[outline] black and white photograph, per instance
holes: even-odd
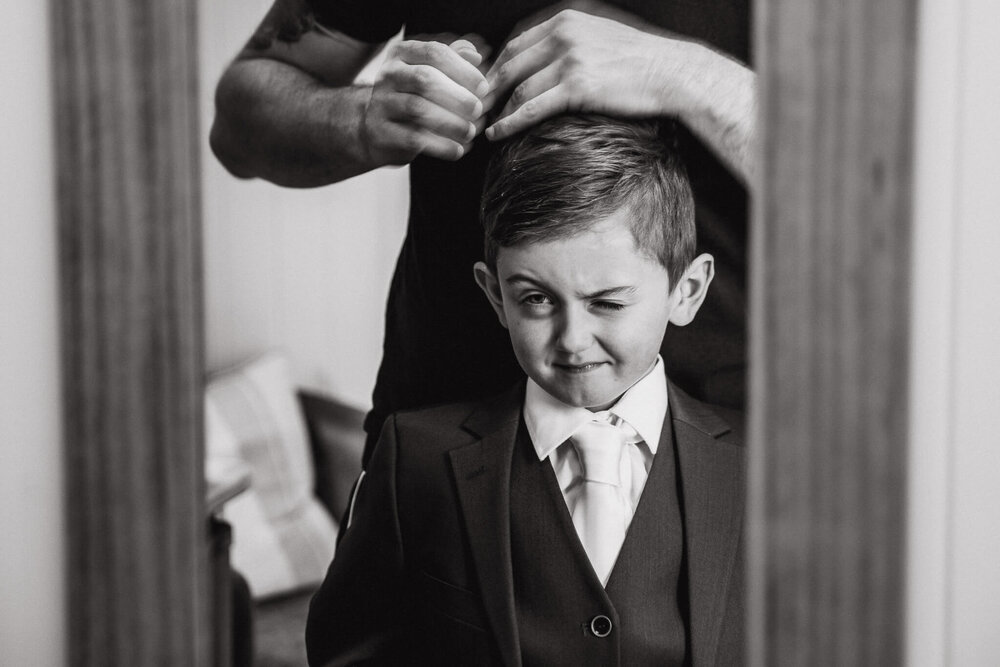
[[[331,667],[348,665],[560,667],[992,667],[1000,663],[1000,212],[1000,5],[994,0],[170,0],[56,0],[5,7],[0,125],[0,667]]]

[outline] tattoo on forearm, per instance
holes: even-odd
[[[266,50],[272,45],[275,39],[282,42],[291,43],[298,41],[305,33],[315,29],[315,19],[314,14],[307,0],[276,0],[262,22],[249,41],[248,47],[254,50]]]

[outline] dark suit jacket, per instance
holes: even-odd
[[[351,519],[325,581],[311,603],[306,636],[310,664],[492,664],[521,665],[511,566],[509,497],[511,460],[520,428],[524,383],[487,403],[459,404],[394,415],[386,424],[372,459],[358,486],[349,514]],[[742,533],[745,486],[744,450],[736,431],[713,411],[669,384],[669,403],[680,476],[690,608],[690,653],[694,667],[743,663],[743,576]]]

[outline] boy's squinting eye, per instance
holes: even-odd
[[[609,301],[595,301],[593,304],[595,308],[612,311],[619,311],[624,309],[626,305],[622,303]]]

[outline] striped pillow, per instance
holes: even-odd
[[[251,485],[248,490],[226,503],[222,516],[233,526],[232,565],[246,577],[254,597],[259,599],[312,586],[321,581],[333,555],[337,530],[335,522],[313,494],[314,471],[304,422],[286,360],[275,354],[268,354],[243,366],[214,375],[208,384],[205,404],[207,470],[222,469],[229,465],[242,465],[250,469]]]

